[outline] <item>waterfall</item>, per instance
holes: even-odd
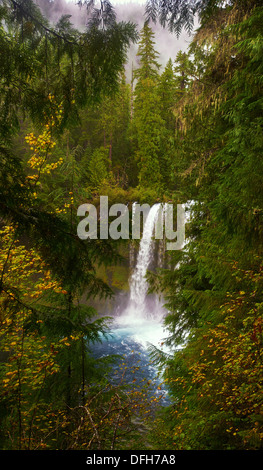
[[[153,239],[152,240],[155,224],[161,204],[154,204],[151,208],[148,214],[144,227],[135,269],[131,276],[130,281],[130,300],[134,305],[143,310],[145,305],[145,299],[147,294],[148,286],[145,276],[151,260],[152,255]]]
[[[97,357],[106,357],[112,354],[120,355],[130,367],[125,367],[128,381],[133,384],[135,380],[134,375],[131,371],[134,364],[138,364],[137,378],[146,377],[159,386],[155,392],[156,396],[168,393],[160,382],[161,379],[157,377],[157,367],[150,361],[149,344],[168,354],[171,354],[170,346],[165,343],[167,332],[163,320],[164,316],[167,312],[163,306],[164,301],[155,294],[147,295],[148,285],[146,278],[147,269],[151,268],[151,263],[155,260],[155,266],[161,268],[164,264],[164,255],[167,260],[167,254],[165,254],[166,240],[158,236],[159,241],[153,239],[155,224],[164,219],[165,204],[155,204],[150,208],[144,223],[143,231],[138,250],[134,251],[137,244],[133,239],[130,243],[130,249],[129,256],[131,273],[129,281],[129,292],[124,292],[118,296],[118,308],[115,312],[110,334],[107,342],[103,340],[96,347]],[[114,375],[120,373],[123,381],[122,370],[117,363]],[[163,399],[165,403],[169,403],[169,397]],[[133,208],[133,215],[135,210],[135,202]]]
[[[129,265],[131,269],[134,269],[136,260],[135,251],[135,245],[133,240],[131,240],[130,244],[129,261]],[[135,201],[132,206],[132,220],[134,220],[135,207],[136,203]]]
[[[146,274],[153,257],[154,243],[153,234],[158,215],[162,205],[158,203],[152,206],[149,211],[143,227],[143,232],[139,247],[135,268],[134,268],[129,280],[130,293],[127,307],[118,319],[118,323],[125,324],[136,324],[143,323],[149,319],[156,320],[159,322],[163,314],[161,307],[156,296],[147,296],[148,286],[146,278]]]

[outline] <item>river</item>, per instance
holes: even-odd
[[[148,213],[144,226],[136,262],[129,281],[129,285],[130,289],[128,303],[123,309],[119,308],[116,311],[108,339],[103,339],[101,343],[96,344],[93,350],[94,357],[103,357],[115,354],[122,356],[116,363],[113,368],[113,376],[114,380],[119,380],[125,369],[126,379],[127,383],[133,383],[135,377],[138,382],[146,380],[152,384],[154,392],[164,405],[169,403],[169,397],[163,383],[162,377],[158,376],[158,370],[155,364],[151,360],[148,348],[150,344],[162,350],[165,348],[164,341],[166,335],[163,325],[163,317],[165,313],[162,303],[156,295],[147,295],[148,287],[147,281],[145,276],[148,268],[152,260],[154,244],[153,235],[155,223],[162,204],[156,204],[151,207]],[[118,304],[118,297],[115,302]],[[136,367],[136,374],[133,372]]]

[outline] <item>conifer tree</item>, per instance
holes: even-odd
[[[172,132],[175,130],[175,117],[173,111],[177,94],[177,89],[174,71],[173,63],[171,59],[169,59],[162,74],[160,76],[158,88],[158,93],[160,96],[160,103],[161,115],[164,120],[166,124],[166,128]]]
[[[8,357],[1,367],[1,398],[5,401],[0,413],[4,416],[4,435],[0,437],[6,446],[11,431],[14,448],[30,448],[41,445],[40,434],[51,435],[64,412],[84,399],[84,391],[94,372],[93,362],[88,354],[89,344],[104,331],[104,319],[94,320],[95,312],[87,303],[90,296],[111,295],[111,289],[96,275],[95,264],[107,263],[116,250],[106,242],[82,243],[76,235],[78,197],[85,197],[78,186],[80,180],[77,148],[72,149],[67,138],[70,127],[79,121],[79,109],[85,104],[99,102],[104,94],[109,94],[118,88],[119,73],[123,68],[130,39],[137,37],[132,24],[118,24],[114,20],[102,29],[93,22],[83,34],[75,30],[66,16],[53,28],[32,1],[7,1],[0,9],[1,76],[0,159],[0,207],[2,226],[0,301],[1,333],[2,345]],[[15,140],[20,128],[31,128],[26,136],[24,155],[17,151]],[[15,228],[15,236],[9,237],[8,227]],[[26,239],[27,249],[21,245],[21,236]],[[12,409],[11,420],[5,410]],[[11,384],[9,394],[5,389]],[[86,302],[82,302],[84,290]]]
[[[134,73],[134,78],[137,78],[139,82],[147,79],[151,79],[154,81],[158,80],[158,72],[160,65],[158,62],[159,53],[155,49],[154,34],[148,23],[145,23],[141,31],[140,36],[139,46],[138,50],[137,55],[140,59],[140,66]]]
[[[177,129],[177,137],[181,142],[181,180],[188,181],[181,186],[184,198],[194,199],[191,221],[188,228],[188,243],[184,251],[172,254],[175,269],[163,273],[162,287],[165,291],[169,313],[164,320],[170,332],[168,343],[174,347],[174,356],[165,358],[160,352],[160,357],[166,365],[167,382],[174,398],[174,405],[169,415],[174,424],[166,432],[167,439],[171,432],[175,448],[186,449],[258,449],[262,448],[262,420],[259,416],[262,404],[260,371],[262,367],[262,295],[261,291],[262,273],[262,195],[260,177],[263,163],[258,157],[262,142],[260,106],[261,97],[262,64],[260,60],[261,42],[262,7],[255,8],[255,2],[247,1],[238,9],[235,1],[228,9],[223,5],[216,17],[204,22],[191,45],[192,63],[186,67],[191,72],[174,110],[180,125]],[[183,346],[180,352],[177,344]]]
[[[67,18],[61,19],[53,29],[32,0],[25,2],[7,0],[1,10],[1,22],[0,37],[2,54],[1,67],[1,109],[0,128],[2,165],[5,175],[10,169],[11,162],[18,168],[20,164],[19,157],[15,154],[7,163],[6,154],[10,152],[10,139],[18,131],[21,118],[30,118],[41,131],[45,123],[46,119],[54,115],[54,103],[48,99],[50,95],[55,96],[57,102],[63,105],[63,119],[53,127],[53,132],[60,133],[67,126],[77,122],[79,118],[79,109],[88,102],[93,103],[99,100],[103,94],[109,94],[118,88],[119,73],[123,68],[129,41],[137,39],[134,25],[112,22],[104,29],[97,28],[93,23],[84,33],[77,32],[72,26]],[[27,222],[32,228],[32,238],[35,225],[26,208],[27,194],[27,186],[14,184],[10,182],[1,188],[1,212],[4,217],[13,217],[18,222],[18,215],[15,207],[15,198],[24,200],[24,212],[19,221],[22,229],[22,221]],[[48,218],[44,211],[41,216]]]
[[[139,168],[139,182],[142,187],[152,187],[157,188],[161,185],[163,178],[161,169],[162,167],[163,150],[162,143],[164,138],[165,128],[164,121],[161,116],[159,108],[160,104],[160,97],[157,91],[159,76],[158,70],[160,66],[157,61],[158,54],[154,47],[153,33],[148,23],[145,24],[141,32],[141,36],[137,55],[140,59],[140,67],[134,72],[134,76],[137,81],[135,89],[134,112],[134,121],[136,128],[138,143],[138,147],[137,156]]]

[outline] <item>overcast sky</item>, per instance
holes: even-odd
[[[183,31],[179,39],[175,35],[170,33],[167,29],[164,29],[158,22],[155,24],[150,24],[155,34],[155,47],[159,54],[159,63],[164,67],[169,59],[174,60],[179,50],[185,51],[191,40],[191,38]],[[84,29],[87,20],[86,7],[80,8],[76,4],[76,0],[57,0],[51,3],[41,0],[33,0],[43,8],[44,14],[55,24],[63,14],[71,14],[71,21],[76,28]],[[116,8],[117,21],[130,21],[136,24],[139,32],[143,26],[145,19],[144,13],[145,11],[146,0],[111,0],[112,5]],[[136,55],[138,50],[138,44],[132,44],[129,50],[127,68],[127,79],[131,80],[131,70],[132,64],[136,69],[139,65],[139,61]],[[98,7],[100,4],[99,0],[96,1]]]
[[[123,4],[132,3],[143,4],[141,5],[146,4],[146,0],[111,0],[112,5],[114,6],[114,4]]]
[[[131,3],[144,4],[147,2],[144,0],[111,0],[111,3],[114,7],[114,4],[122,4]]]

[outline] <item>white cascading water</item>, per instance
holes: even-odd
[[[147,270],[152,260],[154,243],[153,236],[156,221],[162,204],[155,204],[150,209],[145,222],[139,248],[136,265],[129,280],[130,294],[127,308],[124,310],[116,320],[119,327],[127,329],[133,338],[137,340],[142,345],[146,346],[148,342],[158,346],[163,342],[164,331],[162,325],[163,311],[161,303],[156,296],[154,300],[150,303],[147,295],[148,285],[146,277]]]
[[[152,238],[156,220],[161,206],[160,204],[156,204],[150,209],[144,226],[142,238],[140,244],[136,267],[130,278],[130,303],[138,308],[137,313],[140,315],[148,312],[145,312],[145,301],[147,293],[148,287],[147,281],[145,276],[151,260],[152,256],[153,239]]]
[[[148,349],[149,343],[168,353],[172,353],[164,343],[164,340],[167,335],[164,329],[163,323],[163,319],[165,311],[162,306],[162,302],[154,295],[147,295],[148,287],[145,275],[151,263],[155,247],[155,243],[153,237],[156,219],[160,214],[164,218],[164,213],[158,213],[162,206],[161,204],[155,204],[150,210],[145,221],[142,238],[140,242],[138,254],[136,260],[134,243],[130,244],[130,268],[132,271],[129,282],[130,289],[127,306],[123,308],[123,303],[120,298],[117,301],[117,307],[113,321],[109,338],[105,342],[103,340],[96,345],[95,357],[104,357],[113,354],[117,354],[124,358],[127,364],[127,381],[134,384],[134,375],[131,371],[134,364],[141,364],[137,373],[140,381],[142,377],[149,379],[159,386],[154,393],[158,396],[162,396],[163,403],[169,403],[169,397],[161,385],[160,380],[157,376],[157,368],[151,363]],[[163,258],[165,250],[165,240],[160,240],[157,261],[157,266],[162,268],[164,259]],[[114,376],[123,380],[123,371],[117,363],[114,374]],[[178,268],[177,264],[174,269]]]

